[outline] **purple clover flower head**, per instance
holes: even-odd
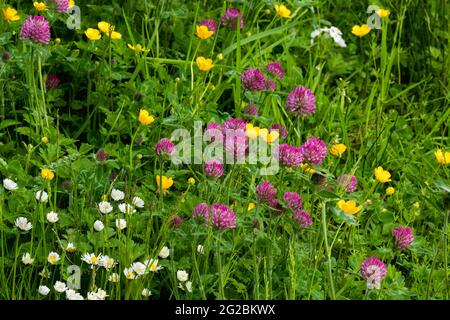
[[[272,79],[266,79],[265,84],[265,89],[268,90],[272,90],[272,91],[276,90],[276,84],[274,80]]]
[[[294,210],[293,218],[301,227],[305,229],[309,227],[312,223],[312,218],[308,212],[304,210],[296,210],[295,212]]]
[[[345,191],[350,193],[355,191],[357,189],[357,185],[358,181],[356,177],[355,176],[351,176],[347,174],[343,174],[343,175],[338,177],[336,181],[336,184],[339,186],[337,187],[345,190]]]
[[[155,151],[158,156],[166,155],[171,156],[172,156],[175,150],[175,147],[172,141],[171,141],[167,138],[163,138],[156,143],[155,147]]]
[[[20,31],[20,39],[25,40],[30,40],[37,43],[48,44],[50,40],[50,29],[49,22],[42,16],[36,16],[32,15],[27,18],[24,22]]]
[[[68,11],[69,7],[69,0],[48,0],[50,1],[46,1],[46,5],[52,4],[56,6],[56,9],[58,13],[64,13]]]
[[[241,130],[245,131],[246,129],[246,123],[244,120],[237,118],[230,118],[223,123],[222,128],[225,132],[226,135],[226,130]]]
[[[175,215],[171,217],[170,221],[170,225],[175,228],[176,228],[180,227],[183,222],[183,218],[182,217],[178,215]]]
[[[244,23],[242,15],[240,11],[234,8],[230,8],[225,11],[225,12],[221,19],[221,23],[225,26],[230,28],[234,30],[236,30],[238,25],[238,20],[240,20],[240,29],[244,29]]]
[[[108,155],[106,151],[102,148],[101,148],[97,151],[96,155],[96,159],[101,162],[103,162],[107,160],[108,159]]]
[[[302,199],[300,195],[295,192],[285,192],[283,198],[284,202],[293,210],[299,210],[302,206]]]
[[[225,141],[225,149],[227,153],[233,155],[235,160],[241,161],[245,159],[245,155],[248,147],[248,143],[245,132],[246,130],[246,123],[244,120],[237,118],[231,118],[223,123],[222,128],[222,132],[224,133]]]
[[[221,229],[236,228],[237,224],[236,223],[236,215],[228,206],[221,204],[216,203],[211,206],[211,215],[212,213],[211,221],[213,225]],[[208,219],[209,221],[209,216]]]
[[[203,217],[204,218],[209,216],[209,206],[205,203],[200,203],[193,209],[192,216],[195,218],[199,217]]]
[[[284,73],[284,71],[280,63],[276,61],[268,64],[266,67],[267,72],[276,77],[278,78],[276,79],[280,79],[283,77]]]
[[[61,82],[59,76],[55,74],[51,74],[47,76],[46,83],[45,82],[46,87],[48,90],[54,88],[58,87],[58,86],[60,83]]]
[[[215,33],[217,29],[217,25],[216,22],[212,19],[204,19],[197,24],[200,26],[206,26],[208,29],[209,30],[214,32]]]
[[[208,175],[210,177],[217,178],[222,176],[224,172],[224,168],[222,164],[218,161],[213,159],[208,161],[207,161],[204,166],[204,170],[207,176]]]
[[[304,160],[310,163],[320,165],[326,156],[327,152],[327,147],[325,143],[320,139],[316,137],[313,137],[309,139],[303,144],[302,144],[300,148],[303,155]]]
[[[253,103],[249,103],[244,111],[245,114],[252,117],[258,117],[259,111],[258,112],[258,107]]]
[[[361,276],[367,280],[367,289],[380,289],[381,285],[381,281],[383,280],[387,273],[387,269],[384,263],[376,257],[369,257],[362,262],[361,269]]]
[[[205,131],[205,139],[210,141],[213,142],[217,142],[219,143],[223,141],[223,135],[222,126],[219,124],[212,122],[210,123],[208,123],[208,124]]]
[[[289,167],[298,167],[303,161],[303,154],[300,147],[291,146],[287,144],[282,144],[278,146],[278,151],[277,149],[276,157],[278,158],[282,165]]]
[[[277,203],[277,196],[275,187],[269,182],[264,180],[261,184],[256,187],[257,197],[260,201],[268,203],[272,206],[272,205]]]
[[[405,227],[400,226],[400,227],[395,228],[392,232],[395,239],[396,246],[401,250],[403,250],[410,246],[414,238],[412,230],[409,226]]]
[[[282,139],[286,139],[288,135],[288,134],[287,130],[285,126],[281,124],[274,124],[269,128],[269,132],[273,131],[274,130],[278,130],[279,134],[279,135],[281,138]]]
[[[291,91],[288,96],[286,106],[287,111],[296,115],[303,116],[309,116],[315,113],[316,109],[316,101],[315,96],[309,89],[302,86],[298,86]]]
[[[264,74],[259,70],[256,68],[250,68],[248,69],[242,73],[241,78],[242,84],[245,89],[252,91],[261,91],[265,89],[266,89],[266,83]]]

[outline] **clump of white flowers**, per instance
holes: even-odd
[[[333,26],[329,28],[328,27],[316,29],[311,34],[311,43],[313,43],[314,39],[315,38],[320,35],[323,34],[325,39],[331,37],[338,46],[342,47],[346,47],[346,44],[342,37],[342,32],[337,28]]]
[[[43,285],[41,285],[40,287],[39,285],[38,291],[40,294],[45,296],[49,294],[48,293],[50,292],[50,290],[47,286]]]
[[[29,222],[27,218],[23,217],[20,217],[16,219],[15,222],[16,227],[23,231],[28,231],[33,228],[31,222]]]
[[[66,285],[66,283],[60,281],[56,281],[54,285],[55,292],[56,291],[60,293],[61,293],[65,292],[68,289]]]
[[[106,201],[103,201],[98,204],[98,208],[101,213],[106,214],[110,213],[113,209],[112,205],[110,203]]]
[[[30,253],[29,254],[28,252],[23,255],[21,260],[23,264],[27,265],[31,265],[34,261],[35,260],[31,258]]]
[[[10,179],[7,179],[7,178],[3,180],[3,185],[6,190],[12,191],[18,189],[18,187],[17,183]]]
[[[124,219],[116,219],[116,225],[117,229],[122,230],[126,228],[127,224],[126,220]]]
[[[168,247],[166,246],[164,246],[159,253],[159,257],[164,259],[168,257],[169,257],[170,253],[170,251]]]
[[[120,201],[124,199],[125,197],[125,193],[123,191],[116,189],[112,189],[111,194],[111,198],[116,201]]]
[[[50,212],[46,215],[47,220],[51,223],[55,223],[59,220],[58,213],[52,211]]]
[[[48,199],[48,194],[44,191],[37,191],[35,195],[36,200],[43,202],[46,202]]]
[[[104,229],[104,225],[100,220],[96,220],[94,223],[93,228],[97,231],[99,232],[103,230]]]

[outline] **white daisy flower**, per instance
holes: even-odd
[[[104,228],[104,224],[99,220],[97,220],[94,222],[94,226],[93,226],[95,230],[99,232],[103,230]]]
[[[123,230],[124,229],[127,227],[127,223],[125,219],[116,219],[116,226],[119,230]]]
[[[84,299],[79,293],[75,292],[76,291],[72,289],[68,289],[67,291],[66,289],[66,298],[69,300],[84,300]]]
[[[159,257],[164,259],[168,257],[169,257],[170,253],[170,251],[168,247],[166,246],[164,246],[159,253]]]
[[[136,262],[131,265],[131,267],[136,274],[140,275],[140,276],[145,274],[146,270],[146,265],[140,262]]]
[[[100,288],[98,288],[97,293],[96,293],[98,298],[101,300],[105,300],[106,297],[108,297],[108,294],[107,296],[106,291]]]
[[[145,203],[140,197],[134,196],[136,197],[133,197],[132,201],[132,205],[138,208],[143,208],[145,204]]]
[[[18,187],[17,183],[10,179],[7,179],[7,178],[3,180],[3,185],[5,189],[10,191],[18,189]]]
[[[46,215],[47,220],[51,223],[55,223],[59,220],[58,213],[52,211],[50,212]]]
[[[184,270],[178,270],[177,273],[177,278],[180,282],[184,282],[188,280],[188,273]]]
[[[27,265],[31,265],[34,261],[35,260],[31,258],[30,253],[29,254],[28,252],[23,255],[21,260],[23,264]]]
[[[136,276],[132,268],[125,268],[123,271],[123,272],[126,277],[126,278],[130,280],[135,279]]]
[[[131,205],[126,203],[122,203],[118,205],[119,209],[122,213],[131,214],[136,212],[136,209]]]
[[[83,261],[90,265],[95,266],[93,265],[98,265],[102,257],[101,255],[98,256],[93,253],[89,254],[90,253],[85,253],[81,259]]]
[[[66,291],[67,289],[66,283],[60,281],[56,281],[54,285],[55,292],[56,290],[57,292],[62,293]]]
[[[116,263],[114,259],[106,255],[100,257],[99,265],[103,267],[108,270],[112,268]]]
[[[76,248],[72,242],[69,242],[66,247],[65,250],[66,252],[71,253],[75,252],[76,250]]]
[[[156,272],[162,269],[163,267],[158,266],[158,259],[149,259],[144,261],[144,264],[148,270],[152,272]]]
[[[44,191],[37,191],[35,194],[36,201],[37,200],[42,202],[46,202],[48,199],[48,194]]]
[[[144,288],[142,291],[142,296],[147,297],[151,296],[152,295],[151,291],[147,288]]]
[[[31,222],[28,222],[27,218],[23,217],[20,217],[16,219],[15,222],[16,227],[23,231],[28,231],[33,228]]]
[[[49,263],[54,265],[55,264],[60,260],[60,257],[58,253],[54,252],[50,252],[48,256],[47,260]]]
[[[49,294],[48,293],[50,292],[50,290],[47,286],[43,285],[41,285],[40,287],[39,285],[38,291],[40,294],[45,296]]]
[[[120,190],[116,189],[112,189],[111,193],[111,197],[113,200],[118,201],[123,200],[125,197],[125,193]]]
[[[101,213],[106,214],[110,213],[113,209],[112,205],[110,203],[106,201],[103,201],[98,204],[98,208]]]

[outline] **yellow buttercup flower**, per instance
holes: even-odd
[[[43,2],[33,2],[33,5],[37,11],[41,12],[46,11],[48,10],[46,4]]]
[[[111,24],[107,22],[103,21],[99,22],[98,23],[98,29],[102,32],[108,34],[112,31],[114,30],[114,26],[111,26]]]
[[[289,18],[291,14],[291,10],[290,10],[284,5],[277,5],[279,4],[275,5],[276,14],[281,17],[284,18]]]
[[[357,25],[353,26],[352,30],[352,34],[353,34],[359,37],[362,37],[366,35],[370,32],[371,29],[370,28],[367,24],[362,24],[361,26]]]
[[[209,59],[199,56],[201,57],[197,57],[196,62],[197,66],[201,71],[205,71],[206,72],[212,69],[214,66],[211,59],[207,58]]]
[[[3,8],[3,15],[5,20],[9,22],[13,21],[17,21],[20,20],[20,16],[17,14],[17,10],[11,7],[5,7],[7,8]]]
[[[213,31],[209,30],[207,26],[203,25],[199,26],[196,26],[196,36],[203,40],[209,39],[214,33]]]
[[[134,46],[130,44],[128,44],[128,47],[137,53],[148,52],[149,50],[150,49],[146,49],[139,44],[138,44]]]
[[[248,204],[248,206],[247,211],[251,211],[252,210],[256,207],[255,203],[251,202]]]
[[[75,1],[73,0],[69,0],[69,8],[71,8],[75,5]]]
[[[110,23],[103,21],[102,21],[97,24],[99,30],[104,33],[108,36],[110,36],[112,40],[117,40],[122,38],[122,37],[121,33],[114,31],[115,30],[115,26],[110,24]]]
[[[223,59],[223,55],[224,54],[220,53],[219,54],[218,53],[216,57],[218,61],[224,60]]]
[[[267,128],[264,128],[259,130],[259,135],[262,139],[268,143],[271,143],[275,141],[279,138],[279,132],[277,131],[271,131],[270,134]]]
[[[317,171],[309,165],[305,163],[302,163],[300,166],[300,168],[304,171],[309,174],[313,174]]]
[[[60,44],[61,43],[61,39],[59,38],[55,38],[55,42],[56,44]]]
[[[380,166],[374,170],[375,177],[378,182],[383,183],[389,182],[391,181],[390,176],[391,178],[391,173],[390,175],[389,171],[385,170]]]
[[[342,156],[342,155],[346,150],[347,149],[345,145],[343,144],[336,144],[332,146],[330,150],[330,153],[335,156],[338,157]]]
[[[54,177],[54,172],[51,170],[47,168],[43,168],[42,170],[41,168],[41,177],[46,180],[51,181]]]
[[[99,30],[97,29],[92,28],[88,28],[85,32],[86,37],[90,40],[93,41],[101,39],[101,35]]]
[[[47,136],[43,136],[41,139],[42,143],[43,143],[47,144],[49,141],[48,137]]]
[[[121,33],[114,31],[112,31],[110,35],[108,33],[107,35],[111,37],[112,40],[118,40],[122,38],[122,37]]]
[[[358,206],[356,206],[356,202],[353,200],[346,201],[344,200],[339,200],[337,203],[337,207],[342,210],[345,214],[355,214],[359,212],[363,207],[362,205]]]
[[[194,178],[192,177],[191,176],[188,180],[188,183],[191,185],[195,185],[195,181],[196,182]]]
[[[250,123],[247,123],[246,126],[246,136],[250,139],[255,139],[259,136],[260,132],[260,128],[256,126],[254,126]]]
[[[150,115],[148,111],[144,109],[140,109],[139,115],[138,119],[141,124],[144,125],[148,125],[154,122],[154,117]]]
[[[444,152],[443,150],[439,149],[434,153],[435,155],[435,157],[438,163],[442,165],[446,165],[450,163],[450,152]]]
[[[172,178],[164,176],[160,177],[158,174],[156,177],[156,182],[158,187],[158,191],[161,188],[163,192],[165,192],[172,186],[174,182]]]
[[[395,188],[391,187],[388,187],[386,190],[386,194],[389,195],[389,196],[394,194],[395,192]]]
[[[377,15],[382,18],[387,17],[390,15],[390,11],[386,9],[380,9],[376,11]]]

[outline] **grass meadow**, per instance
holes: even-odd
[[[279,1],[83,0],[56,0],[42,1],[0,0],[0,300],[230,299],[261,300],[446,300],[450,298],[449,266],[450,162],[450,4],[437,0],[360,1],[288,0]]]

